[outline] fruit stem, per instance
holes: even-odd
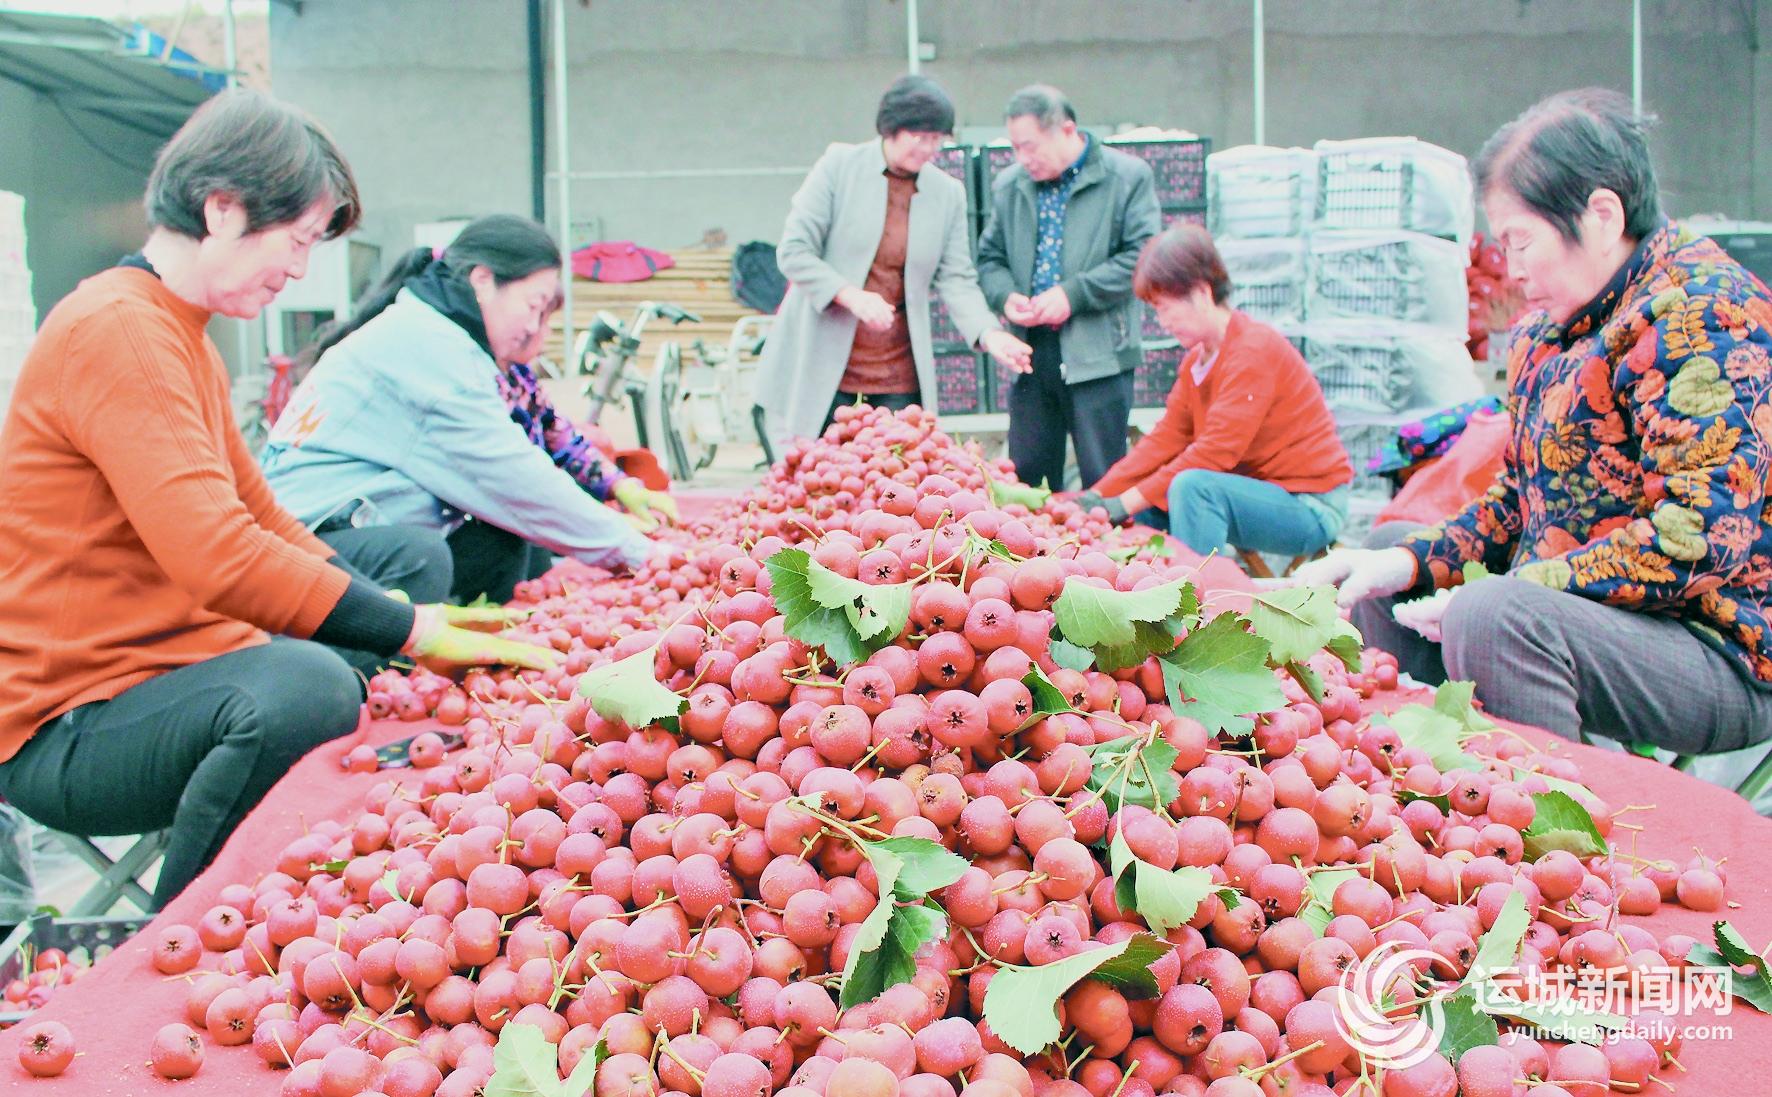
[[[687,1072],[699,1084],[705,1079],[705,1073],[692,1066],[671,1050],[668,1042],[660,1041],[659,1050]]]
[[[1119,1097],[1127,1082],[1132,1076],[1142,1060],[1135,1059],[1129,1064],[1109,1097]]]
[[[1246,1068],[1241,1072],[1252,1081],[1257,1081],[1275,1068],[1283,1064],[1324,1046],[1325,1042],[1320,1039],[1296,1049],[1257,1068],[1250,1069]]]

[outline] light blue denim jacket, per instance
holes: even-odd
[[[650,555],[650,544],[621,515],[592,498],[515,424],[497,386],[495,362],[465,330],[407,289],[387,309],[326,352],[295,393],[276,426],[260,460],[279,502],[310,527],[361,502],[371,524],[408,525],[451,531],[469,514],[553,551],[599,567],[638,566]]]

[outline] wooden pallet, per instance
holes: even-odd
[[[733,298],[730,289],[732,248],[686,249],[670,253],[677,264],[640,283],[602,283],[576,277],[573,282],[573,324],[575,333],[584,329],[599,311],[608,312],[625,325],[630,321],[638,304],[647,301],[670,302],[700,316],[700,322],[673,325],[655,320],[648,323],[635,364],[642,371],[649,370],[661,344],[674,340],[686,347],[698,337],[710,345],[725,345],[737,320],[757,312]],[[544,353],[556,362],[562,358],[561,328],[557,321]]]

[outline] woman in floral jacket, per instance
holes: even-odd
[[[1485,212],[1532,307],[1509,343],[1511,434],[1502,471],[1489,491],[1438,527],[1380,527],[1395,547],[1346,550],[1301,570],[1301,582],[1335,582],[1369,641],[1396,651],[1417,675],[1471,680],[1491,713],[1573,737],[1586,732],[1693,753],[1734,749],[1772,737],[1772,537],[1766,482],[1772,473],[1772,295],[1712,241],[1664,220],[1641,121],[1617,93],[1591,89],[1552,96],[1497,132],[1474,165]],[[1468,563],[1496,574],[1426,602],[1407,599],[1465,582]]]

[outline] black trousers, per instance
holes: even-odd
[[[834,398],[832,404],[820,429],[820,434],[833,423],[836,412],[840,407],[860,403],[893,411],[901,411],[920,401],[918,392],[901,393],[860,394],[838,390]]]
[[[1129,372],[1076,384],[1067,384],[1061,374],[1059,333],[1055,328],[1030,329],[1028,339],[1032,352],[1032,373],[1017,375],[1010,390],[1008,448],[1019,479],[1027,484],[1065,491],[1066,437],[1075,448],[1082,488],[1095,484],[1127,451],[1128,428],[1133,395],[1133,374]]]
[[[453,579],[450,592],[451,600],[464,605],[482,597],[494,602],[509,602],[517,583],[543,575],[553,564],[551,552],[499,527],[471,518],[446,538],[453,565]]]
[[[340,652],[308,641],[274,637],[269,643],[229,653],[148,679],[110,700],[86,704],[44,725],[0,771],[0,795],[28,816],[51,828],[85,836],[140,834],[170,827],[172,832],[153,897],[159,907],[174,897],[213,859],[241,819],[304,753],[357,727],[364,687],[358,670],[383,661],[367,653]],[[417,601],[439,599],[437,564],[446,588],[448,558],[435,532],[393,527],[343,531],[325,537],[355,569],[388,587],[404,589]]]

